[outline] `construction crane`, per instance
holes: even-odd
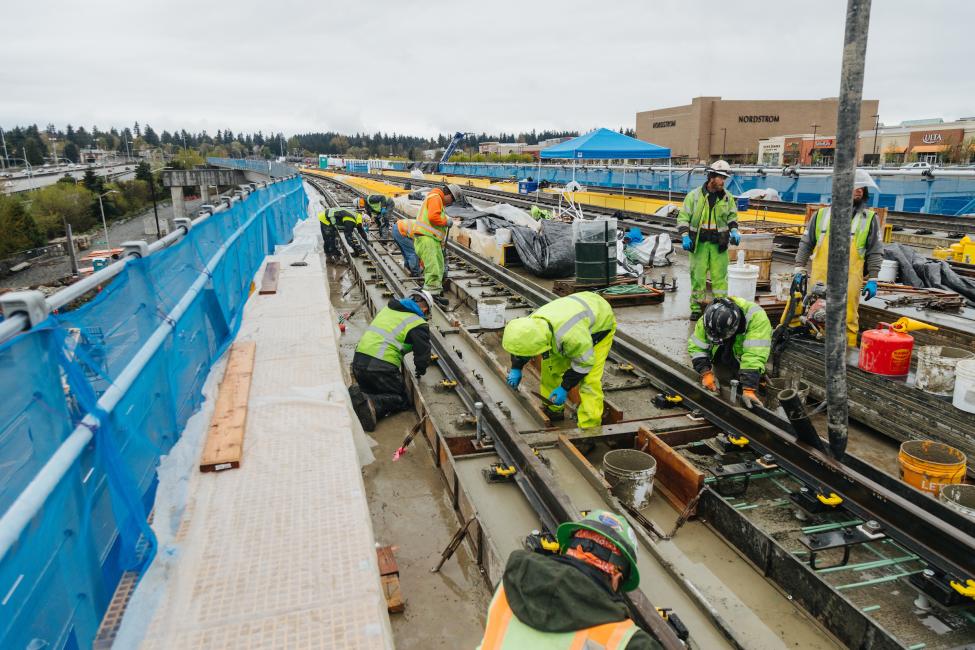
[[[461,141],[468,135],[475,135],[472,133],[456,132],[447,146],[437,165],[437,172],[442,171],[442,167],[449,159],[454,152]]]

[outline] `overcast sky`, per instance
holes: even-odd
[[[701,94],[735,99],[801,99],[837,96],[846,0],[803,0],[538,2],[499,0],[467,2],[237,0],[233,2],[200,0],[96,0],[76,1],[13,0],[4,3],[0,58],[0,127],[28,124],[123,126],[137,121],[162,129],[307,132],[312,131],[381,131],[429,135],[460,130],[482,132],[634,126],[636,111],[682,104]],[[868,48],[864,97],[880,99],[881,118],[886,124],[914,118],[975,116],[975,76],[970,65],[974,0],[874,0]]]

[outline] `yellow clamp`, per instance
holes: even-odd
[[[436,361],[440,359],[439,355],[435,353],[431,353],[430,356],[430,361]]]
[[[963,596],[973,598],[975,598],[975,580],[968,579],[965,586],[955,580],[950,581],[950,586],[957,592]]]
[[[744,436],[737,438],[729,434],[727,437],[729,442],[733,445],[740,447],[743,447],[749,444],[749,440]]]
[[[510,465],[506,467],[498,465],[493,468],[496,474],[500,476],[511,476],[515,474],[517,470],[514,466]]]
[[[657,612],[665,621],[668,620],[670,609],[668,608],[655,608]]]
[[[452,388],[456,386],[457,382],[453,380],[444,380],[440,382],[439,386],[443,387],[444,388]]]
[[[635,367],[631,364],[626,362],[622,362],[618,364],[617,368],[622,371],[633,371]]]
[[[555,553],[559,551],[560,547],[558,541],[553,539],[551,540],[541,536],[540,541],[541,545],[544,550]]]
[[[832,491],[828,497],[821,494],[817,494],[817,499],[823,504],[831,507],[835,507],[842,503],[843,499]]]

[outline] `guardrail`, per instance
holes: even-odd
[[[297,170],[293,167],[289,165],[272,161],[207,157],[207,163],[216,166],[250,171],[266,175],[272,178],[281,178],[291,176],[295,174]]]
[[[221,206],[204,211],[196,220],[178,220],[178,229],[156,243],[128,242],[125,258],[43,301],[30,301],[31,295],[9,294],[2,299],[7,318],[0,327],[0,392],[0,550],[0,647],[89,648],[116,587],[124,572],[140,572],[153,558],[156,543],[146,520],[155,497],[157,462],[177,441],[186,422],[201,404],[201,389],[211,367],[235,336],[253,277],[267,253],[290,240],[294,223],[306,214],[307,201],[300,178],[293,177],[227,198]]]

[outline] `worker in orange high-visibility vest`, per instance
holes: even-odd
[[[519,650],[531,648],[557,649],[654,650],[661,648],[660,644],[631,620],[621,592],[635,590],[640,585],[636,557],[637,539],[626,519],[609,511],[595,510],[579,521],[562,523],[557,530],[558,554],[550,555],[517,550],[510,554],[501,582],[490,604],[485,632],[479,650]]]
[[[424,281],[423,290],[429,292],[440,305],[446,306],[447,302],[442,296],[445,265],[445,257],[444,250],[451,221],[446,211],[447,206],[463,200],[463,193],[459,186],[450,183],[444,190],[437,188],[431,190],[424,199],[418,216],[410,229],[415,251],[423,266]]]

